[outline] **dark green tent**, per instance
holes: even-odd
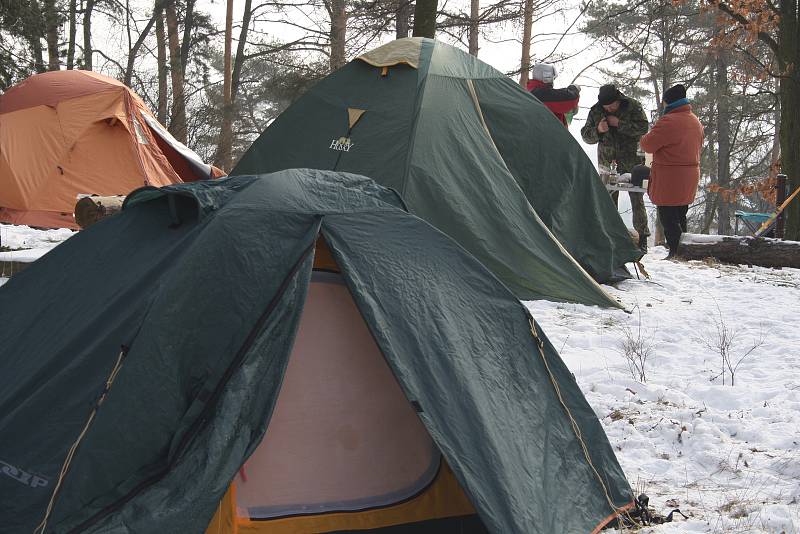
[[[400,39],[361,56],[322,80],[285,111],[262,134],[234,169],[232,174],[255,174],[302,166],[359,173],[399,192],[410,210],[456,240],[489,268],[521,299],[542,298],[606,306],[617,305],[591,278],[608,283],[629,262],[641,258],[591,162],[574,138],[541,103],[506,76],[472,56],[446,44],[422,38]]]
[[[60,245],[0,289],[0,503],[3,532],[31,532],[47,514],[46,532],[203,532],[231,481],[260,442],[271,440],[272,419],[301,317],[306,315],[317,241],[322,236],[370,336],[423,428],[488,530],[500,533],[586,533],[630,500],[630,489],[597,418],[551,344],[530,317],[525,307],[481,264],[445,235],[400,208],[396,194],[363,177],[326,171],[290,170],[264,176],[246,176],[133,192],[120,215],[104,220]],[[342,455],[357,449],[366,438],[344,425],[334,433]],[[339,397],[346,398],[349,384],[335,383]],[[308,392],[330,385],[326,374]],[[73,448],[64,477],[58,476]],[[371,401],[356,406],[369,410]]]

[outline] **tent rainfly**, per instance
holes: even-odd
[[[155,118],[141,99],[120,81],[89,71],[67,70],[34,75],[0,95],[0,222],[43,227],[65,227],[77,229],[72,213],[79,194],[124,195],[144,185],[158,186],[218,177],[222,171],[201,161],[198,155],[176,140]]]
[[[477,257],[521,299],[545,299],[611,306],[617,305],[591,277],[604,284],[627,272],[624,265],[641,257],[588,157],[573,137],[542,103],[507,77],[476,58],[444,43],[422,38],[399,39],[363,55],[323,79],[286,110],[258,138],[231,173],[236,174],[265,173],[298,166],[359,173],[399,192],[410,211],[444,232]]]
[[[8,532],[121,532],[274,533],[370,531],[480,532],[542,534],[590,532],[630,503],[631,490],[598,420],[552,345],[521,303],[484,266],[443,233],[403,210],[396,194],[361,176],[320,170],[289,170],[263,176],[244,176],[134,191],[122,212],[75,235],[0,288],[0,433],[14,438],[0,440],[0,516]]]

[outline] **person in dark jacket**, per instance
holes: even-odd
[[[704,136],[704,129],[698,118],[693,113],[684,85],[678,84],[666,90],[663,96],[664,109],[661,117],[649,133],[642,137],[640,142],[642,149],[653,154],[648,192],[652,202],[656,205],[669,249],[668,258],[674,258],[678,253],[681,233],[687,231],[686,218],[688,207],[694,200],[698,187],[700,176],[700,157]]]
[[[582,139],[589,144],[598,144],[598,165],[610,168],[612,161],[616,161],[618,174],[631,172],[636,165],[643,163],[643,158],[638,155],[638,141],[648,130],[649,124],[642,107],[638,101],[624,95],[612,83],[600,87],[597,103],[590,110],[586,121],[581,131]],[[647,249],[647,238],[650,234],[643,193],[629,192],[633,217],[633,225],[639,236],[639,247],[644,253]],[[618,199],[618,191],[613,191],[612,196],[616,205]]]
[[[564,125],[568,126],[577,110],[580,96],[580,88],[576,85],[572,84],[565,88],[556,89],[553,85],[557,74],[555,67],[547,64],[538,64],[533,66],[530,79],[526,88],[551,111]]]

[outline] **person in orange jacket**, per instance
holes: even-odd
[[[668,259],[677,256],[681,233],[687,231],[686,220],[688,207],[695,199],[700,177],[700,157],[704,136],[704,129],[697,116],[693,114],[687,95],[685,86],[678,84],[666,90],[663,96],[663,107],[662,115],[650,131],[640,139],[640,146],[646,152],[653,154],[648,190],[651,201],[656,205],[669,249]]]

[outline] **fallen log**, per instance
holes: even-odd
[[[691,260],[701,260],[707,258],[713,258],[724,263],[755,265],[767,267],[787,267],[800,268],[800,242],[758,237],[740,236],[725,236],[690,234],[683,234],[678,252],[681,258]]]
[[[88,227],[100,220],[115,214],[121,210],[125,196],[85,196],[77,201],[74,211],[76,223],[83,229]]]

